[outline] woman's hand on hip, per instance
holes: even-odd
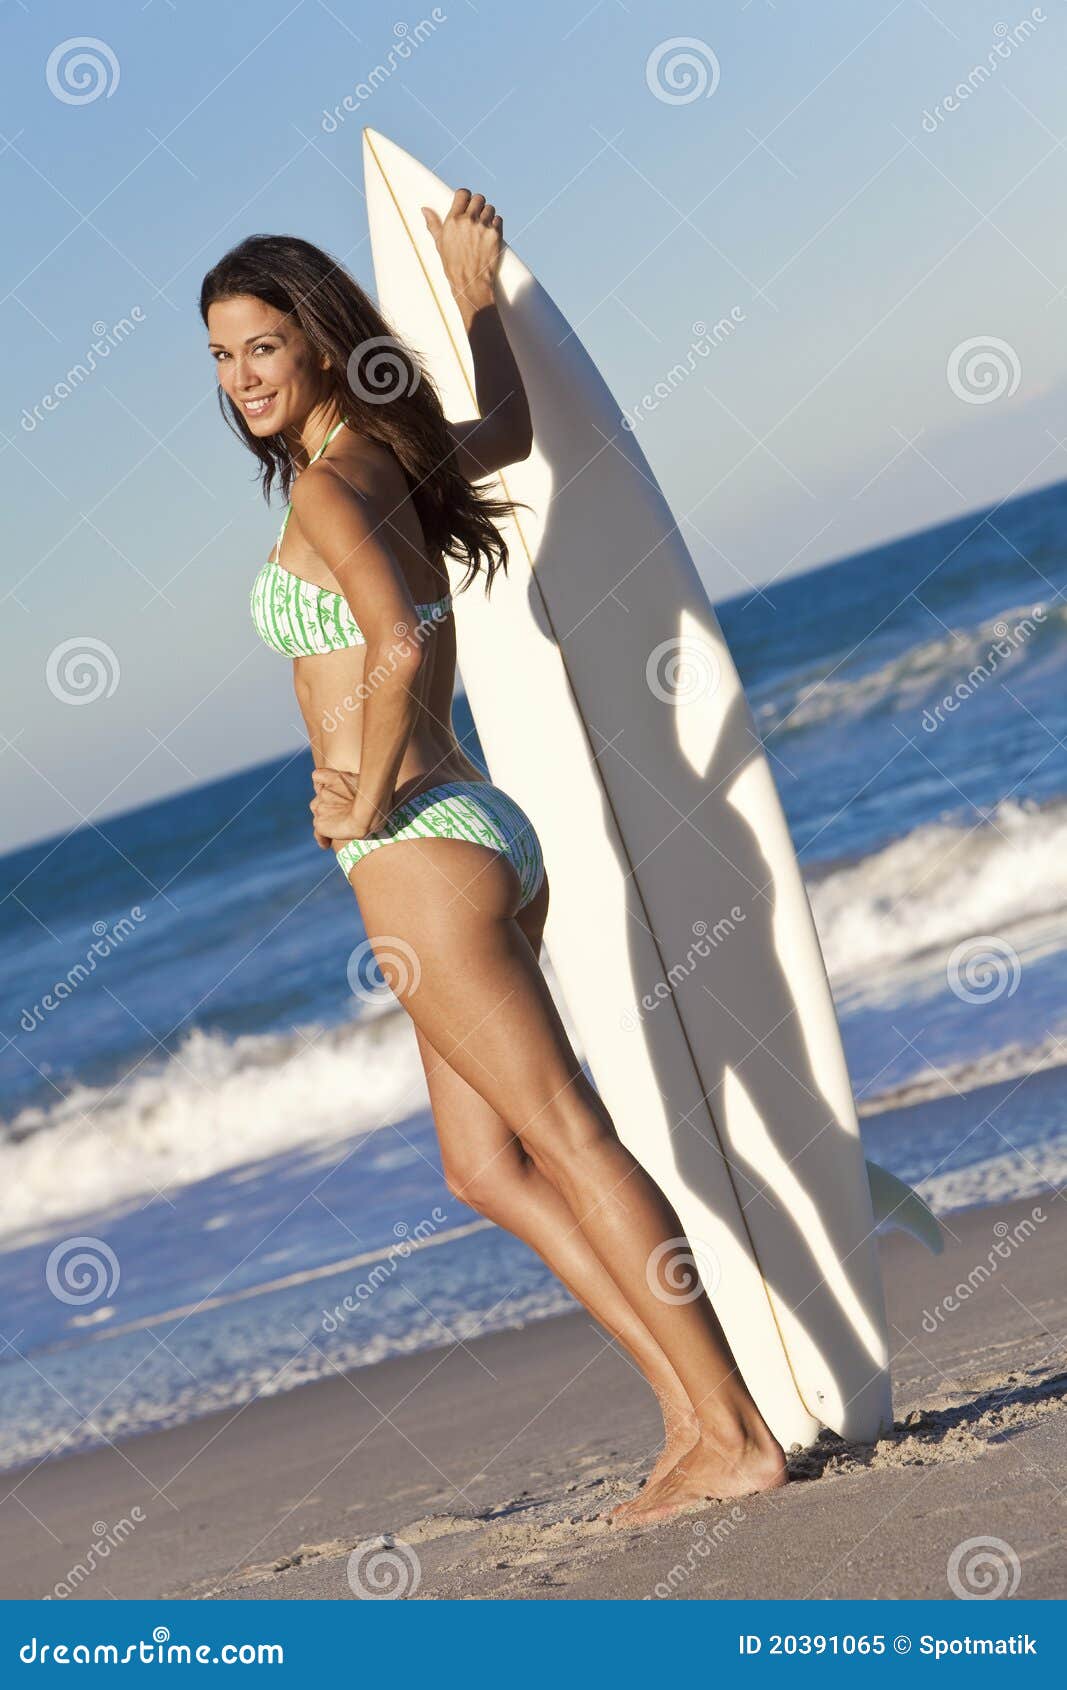
[[[312,773],[315,795],[310,804],[316,841],[325,846],[349,839],[367,837],[383,824],[389,812],[376,805],[370,805],[360,796],[358,775],[327,768],[315,768]]]

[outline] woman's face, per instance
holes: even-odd
[[[313,350],[294,319],[249,294],[214,302],[208,309],[209,350],[216,363],[219,385],[240,410],[251,433],[265,438],[288,431],[290,438],[298,438],[301,425],[321,395],[322,375]]]

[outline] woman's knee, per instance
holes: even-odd
[[[519,1146],[505,1154],[495,1153],[485,1164],[446,1159],[443,1168],[446,1184],[451,1194],[487,1218],[492,1219],[511,1213],[516,1202],[520,1201],[533,1165],[523,1150]]]
[[[616,1129],[604,1105],[583,1077],[582,1083],[571,1088],[571,1095],[556,1100],[520,1133],[521,1144],[536,1168],[555,1185],[569,1184],[585,1162],[607,1145],[618,1143]]]

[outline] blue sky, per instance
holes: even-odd
[[[1067,29],[1062,0],[1015,10],[964,0],[781,7],[757,0],[708,6],[443,4],[401,11],[329,0],[228,0],[226,5],[25,6],[5,0],[3,152],[5,644],[8,675],[2,848],[101,818],[295,747],[302,733],[285,666],[257,643],[247,613],[248,588],[280,519],[259,498],[251,460],[222,424],[196,296],[204,271],[249,232],[294,232],[323,245],[372,285],[359,152],[364,122],[393,137],[451,182],[486,191],[504,213],[506,233],[579,330],[624,409],[639,409],[638,435],[717,599],[1064,477],[1067,292],[1062,86]],[[48,685],[68,641],[100,641],[118,666],[103,697],[74,707]],[[692,357],[695,329],[734,314],[734,330],[705,357]],[[94,339],[109,347],[95,370],[55,401],[69,368],[90,358]],[[88,36],[96,66],[83,84],[66,43]],[[687,360],[694,371],[653,407],[656,385]],[[338,124],[323,121],[348,95],[362,102]]]

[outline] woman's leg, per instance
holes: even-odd
[[[692,1407],[670,1362],[586,1241],[562,1195],[536,1166],[503,1118],[434,1050],[425,1033],[416,1027],[447,1184],[454,1195],[528,1244],[598,1322],[620,1342],[648,1380],[664,1416],[665,1442],[645,1484],[655,1483],[695,1442],[698,1430]]]
[[[706,1295],[680,1303],[650,1269],[664,1243],[682,1238],[679,1220],[663,1194],[622,1144],[600,1099],[584,1076],[531,948],[516,922],[517,880],[511,864],[479,844],[437,838],[398,840],[360,860],[351,874],[367,933],[390,985],[430,1044],[509,1127],[536,1166],[563,1198],[581,1234],[672,1365],[695,1412],[699,1434],[690,1452],[640,1498],[630,1514],[651,1517],[705,1497],[739,1495],[785,1482],[784,1458],[746,1388]],[[398,951],[407,958],[402,968],[393,963]]]

